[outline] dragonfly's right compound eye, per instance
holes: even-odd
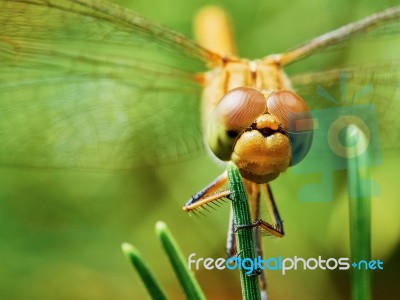
[[[229,91],[220,101],[210,118],[208,126],[207,139],[208,144],[213,153],[220,159],[226,161],[230,160],[236,140],[240,134],[252,124],[254,120],[266,111],[266,102],[265,98],[261,93],[254,89],[249,87],[241,87]]]

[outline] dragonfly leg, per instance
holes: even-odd
[[[184,211],[189,212],[197,209],[212,202],[217,201],[223,198],[227,198],[230,194],[230,190],[226,189],[221,191],[218,190],[226,184],[227,180],[227,171],[225,171],[212,182],[193,196],[191,198],[189,201],[187,201],[183,208]]]
[[[263,300],[267,300],[267,288],[266,275],[264,271],[265,270],[260,269],[259,276],[259,282],[261,295],[261,299]],[[256,250],[256,256],[262,258],[263,256],[262,244],[261,233],[257,225],[254,229]],[[260,193],[258,192],[254,207],[254,219],[258,220],[260,216]]]
[[[271,189],[268,183],[260,187],[265,191],[265,195],[267,207],[268,211],[271,216],[273,224],[271,224],[259,218],[255,219],[252,225],[237,225],[235,230],[239,230],[243,228],[256,227],[260,228],[267,232],[267,233],[277,237],[283,237],[284,235],[283,223],[276,205]]]
[[[278,210],[272,191],[270,186],[267,182],[267,184],[262,185],[266,199],[267,208],[270,215],[271,215],[273,224],[269,224],[261,219],[257,219],[256,222],[260,224],[259,227],[265,230],[269,233],[277,237],[282,237],[284,236],[284,232],[283,223]]]
[[[233,210],[231,206],[230,213],[228,229],[226,247],[226,251],[227,257],[232,257],[235,255],[236,251],[236,247],[235,228],[233,216]]]

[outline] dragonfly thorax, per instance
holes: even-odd
[[[272,55],[271,59],[257,60],[252,61],[235,59],[227,59],[223,64],[204,74],[204,82],[205,86],[202,101],[202,109],[203,125],[206,129],[211,114],[224,95],[233,89],[245,86],[252,87],[259,91],[292,90],[290,81],[282,69],[281,66]]]

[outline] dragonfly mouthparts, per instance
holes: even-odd
[[[249,128],[244,131],[249,131],[256,130],[260,132],[264,137],[267,137],[272,135],[276,133],[280,133],[284,135],[287,135],[287,132],[283,129],[281,125],[279,125],[277,129],[274,129],[270,127],[259,128],[256,122],[254,122]]]

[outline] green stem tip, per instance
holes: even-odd
[[[167,298],[161,287],[151,272],[140,253],[134,246],[128,243],[123,243],[121,247],[123,252],[129,259],[141,278],[143,283],[145,286],[147,291],[152,299],[161,300],[167,299]]]
[[[350,246],[351,258],[353,262],[357,263],[363,260],[367,262],[371,260],[371,195],[370,176],[368,168],[368,152],[364,152],[368,145],[368,139],[360,129],[352,125],[347,128],[346,134],[346,138],[349,143],[354,136],[358,136],[358,142],[356,146],[351,147],[347,147],[348,167],[348,182],[349,200]],[[352,269],[352,300],[367,300],[371,299],[371,294],[370,271],[363,269]]]
[[[156,234],[160,239],[163,247],[175,272],[178,280],[183,290],[186,295],[187,299],[206,299],[193,273],[189,270],[187,265],[187,261],[184,256],[178,245],[172,235],[168,229],[167,225],[163,222],[160,221],[156,223]]]

